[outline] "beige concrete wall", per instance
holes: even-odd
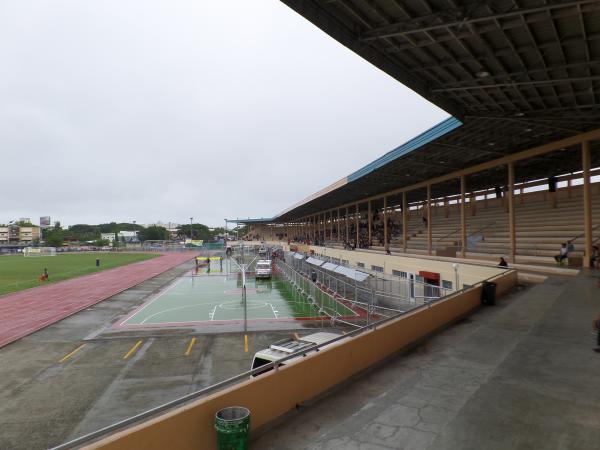
[[[427,307],[423,307],[377,328],[327,347],[318,353],[309,354],[306,358],[256,378],[242,382],[224,390],[193,402],[188,405],[89,445],[85,449],[128,450],[161,450],[166,449],[189,450],[200,450],[216,448],[216,434],[213,426],[215,413],[225,407],[237,405],[249,408],[252,414],[251,428],[255,429],[273,420],[292,409],[298,404],[315,397],[370,366],[395,353],[478,307],[481,293],[481,284]],[[517,273],[509,270],[496,278],[500,294],[516,283]]]
[[[441,280],[448,280],[455,286],[455,271],[453,267],[454,262],[442,261],[424,258],[393,255],[389,256],[377,253],[365,252],[358,250],[350,251],[321,247],[310,246],[309,250],[314,250],[315,254],[318,254],[349,261],[349,265],[356,266],[360,263],[364,263],[366,269],[371,269],[372,265],[383,267],[386,274],[393,274],[393,270],[408,272],[417,274],[421,271],[440,273]],[[470,264],[460,261],[458,267],[459,289],[465,284],[472,285],[489,278],[503,273],[506,269]]]

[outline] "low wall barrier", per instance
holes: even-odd
[[[73,448],[116,450],[161,450],[167,448],[175,448],[179,450],[196,450],[216,448],[216,433],[214,427],[214,414],[221,409],[233,405],[246,407],[252,412],[251,429],[254,430],[270,422],[301,404],[323,393],[373,365],[413,345],[429,335],[468,314],[480,306],[482,288],[485,281],[494,281],[497,285],[497,293],[501,294],[517,283],[517,271],[509,270],[442,299],[351,332],[319,347],[320,351],[308,353],[303,359],[280,367],[281,362],[299,356],[294,354],[281,361],[270,364],[275,369],[251,379],[251,371],[132,418],[57,447],[53,450]],[[113,434],[96,441],[108,433]],[[262,366],[261,371],[269,366]]]

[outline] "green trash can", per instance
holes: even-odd
[[[483,285],[481,297],[481,303],[484,305],[495,305],[495,298],[497,283],[491,282],[484,282]]]
[[[248,447],[248,437],[250,425],[250,411],[246,408],[237,406],[222,409],[215,414],[215,428],[217,432],[217,450],[246,450]]]

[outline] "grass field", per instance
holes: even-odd
[[[158,255],[138,253],[133,254],[127,253],[79,253],[77,254],[60,254],[56,256],[32,257],[25,257],[21,255],[0,256],[0,295],[41,285],[38,279],[46,267],[49,275],[49,282],[56,282],[120,266],[153,258]],[[101,266],[96,268],[95,264],[96,258],[101,259]]]

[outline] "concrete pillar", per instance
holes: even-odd
[[[359,242],[359,205],[360,204],[356,203],[355,226],[356,235],[355,238],[356,240],[355,243],[358,248]]]
[[[338,208],[337,211],[336,232],[337,230],[337,242],[340,242],[341,238],[340,231],[340,208]]]
[[[384,250],[388,250],[387,249],[389,245],[388,231],[388,227],[387,204],[387,197],[383,196],[383,209],[384,231]]]
[[[368,203],[368,239],[369,243],[371,242],[372,238],[372,217],[371,200],[369,200]]]
[[[346,207],[345,224],[345,239],[348,243],[350,241],[349,236],[349,213],[349,209],[350,208]]]
[[[475,193],[471,193],[470,197],[471,215],[471,216],[475,216],[476,214],[476,195]]]
[[[516,235],[515,216],[514,193],[514,182],[515,178],[514,167],[514,163],[510,162],[508,165],[508,190],[507,194],[508,206],[509,230],[510,256],[509,254],[508,256],[511,262],[515,263],[516,249]]]
[[[446,197],[444,197],[444,217],[447,218],[449,217],[449,207],[448,198]]]
[[[403,242],[404,252],[408,251],[407,250],[408,228],[408,210],[407,205],[406,192],[402,192],[402,212],[403,234]]]
[[[333,221],[334,223],[333,214],[333,210],[331,210],[330,213],[330,240],[334,241],[333,240]]]
[[[591,184],[590,170],[591,162],[591,157],[590,142],[585,140],[582,144],[583,193],[584,211],[584,267],[590,267],[590,259],[592,252],[593,245],[592,222]]]
[[[429,183],[427,186],[427,202],[426,206],[427,228],[427,239],[428,255],[432,255],[432,230],[431,197],[431,186]]]
[[[466,256],[467,238],[466,225],[465,198],[466,184],[466,179],[463,174],[460,178],[460,192],[461,190],[460,199],[460,205],[461,227],[461,257],[465,258]]]

